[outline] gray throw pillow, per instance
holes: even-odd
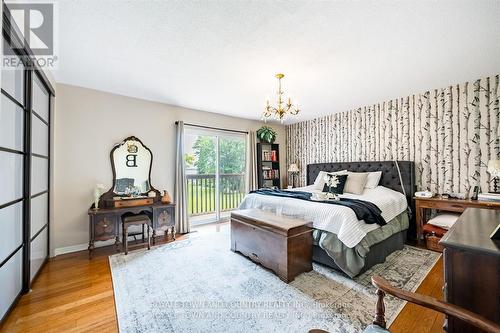
[[[362,194],[366,184],[368,176],[369,173],[362,173],[348,172],[348,175],[346,183],[344,188],[344,192],[356,194]]]

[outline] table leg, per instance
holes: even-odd
[[[150,250],[150,229],[148,224],[147,229],[147,236],[148,246],[148,250]]]
[[[172,226],[171,229],[171,234],[174,241],[175,241],[175,226]]]
[[[93,255],[93,250],[95,249],[94,242],[95,241],[91,240],[89,242],[88,251],[89,259],[92,259]]]
[[[119,235],[116,235],[115,240],[115,247],[117,252],[120,252],[120,248],[119,243],[120,245],[119,239]]]
[[[153,245],[155,245],[156,231],[153,227],[152,237],[152,241]]]
[[[423,236],[423,215],[424,213],[422,208],[418,207],[416,209],[416,224],[417,238],[417,242],[420,244],[422,242]]]
[[[123,234],[124,246],[124,250],[126,256],[128,253],[128,228],[126,227],[124,227]]]

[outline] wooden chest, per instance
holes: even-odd
[[[231,212],[231,251],[239,252],[265,267],[271,269],[284,281],[288,283],[301,273],[312,270],[312,222],[283,216],[257,209],[249,209]]]

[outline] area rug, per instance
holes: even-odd
[[[373,320],[376,300],[375,289],[370,282],[371,275],[378,274],[400,288],[413,291],[417,288],[439,257],[438,253],[407,246],[389,256],[385,263],[377,265],[357,278],[352,279],[330,268],[317,264],[313,265],[313,271],[300,275],[290,284],[284,283],[271,272],[256,264],[239,254],[231,252],[228,228],[224,227],[221,232],[204,232],[188,239],[167,244],[147,250],[138,250],[127,255],[117,254],[109,258],[111,269],[119,329],[121,333],[170,332],[305,332],[315,327],[334,332],[360,332]],[[387,296],[385,304],[388,323],[392,322],[404,305],[403,301]]]

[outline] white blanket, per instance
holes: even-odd
[[[380,227],[378,224],[367,224],[362,220],[358,220],[353,210],[344,206],[326,203],[308,201],[292,198],[287,198],[256,194],[248,194],[241,203],[239,209],[245,209],[254,208],[272,211],[284,215],[298,217],[312,221],[314,228],[324,230],[336,234],[339,240],[343,242],[348,248],[353,248],[365,237],[367,233]],[[406,210],[407,206],[407,202],[405,196],[401,193],[382,186],[379,186],[373,189],[365,189],[362,195],[358,195],[347,193],[340,196],[343,197],[363,200],[371,202],[378,206],[382,211],[381,215],[388,222]],[[314,186],[293,189],[298,191],[315,192]]]

